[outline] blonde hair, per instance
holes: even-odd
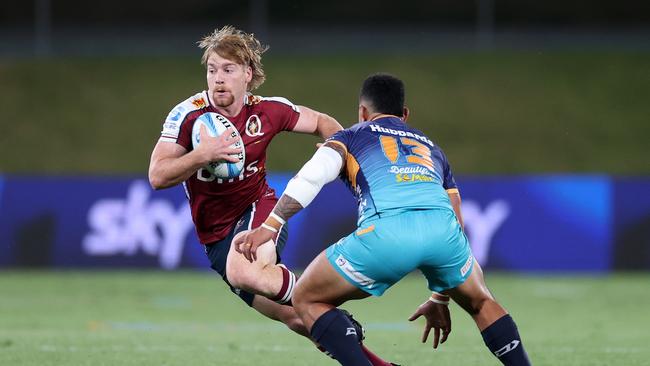
[[[202,64],[206,65],[209,57],[212,52],[216,53],[220,56],[228,59],[241,65],[250,66],[252,70],[252,78],[247,88],[250,92],[263,84],[266,78],[261,61],[261,56],[268,48],[268,46],[264,46],[256,39],[252,33],[248,34],[231,26],[225,26],[220,29],[216,29],[210,34],[206,36],[198,42],[199,48],[203,49]]]

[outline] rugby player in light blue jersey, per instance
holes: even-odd
[[[348,300],[365,298],[371,295],[380,296],[391,286],[417,268],[423,273],[433,294],[428,301],[418,307],[410,320],[425,315],[426,323],[422,341],[426,341],[431,329],[434,329],[434,349],[448,338],[451,327],[448,305],[450,297],[471,315],[478,327],[488,348],[505,365],[530,365],[515,323],[505,309],[498,304],[486,286],[480,266],[474,259],[463,229],[459,193],[449,164],[443,151],[420,131],[407,125],[408,109],[404,107],[404,87],[401,80],[386,74],[375,74],[365,80],[360,94],[359,123],[330,137],[289,183],[280,199],[264,224],[235,240],[236,249],[250,260],[255,260],[257,247],[271,238],[290,217],[310,203],[324,185],[340,176],[356,196],[359,206],[358,229],[329,247],[312,261],[297,284],[293,296],[293,305],[314,339],[325,348],[343,365],[371,365],[357,343],[353,325],[336,307]]]

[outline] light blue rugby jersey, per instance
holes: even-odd
[[[347,149],[346,166],[340,177],[352,191],[358,201],[359,211],[358,226],[367,219],[376,216],[388,216],[407,211],[439,208],[453,210],[447,192],[457,192],[457,187],[450,167],[444,152],[420,131],[411,127],[400,119],[395,117],[386,117],[375,120],[359,123],[330,137],[328,141],[341,144]]]

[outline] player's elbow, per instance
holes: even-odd
[[[165,188],[163,181],[156,177],[149,176],[149,181],[150,185],[153,190],[160,190],[164,188]]]
[[[330,137],[337,132],[343,129],[336,119],[326,114],[319,112],[318,118],[317,129],[316,133],[322,138],[326,139]]]
[[[169,182],[165,179],[161,175],[156,173],[154,170],[150,170],[148,175],[149,181],[151,188],[155,190],[159,190],[167,188],[170,186]]]

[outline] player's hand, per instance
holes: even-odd
[[[251,262],[251,263],[257,259],[256,252],[258,247],[267,242],[274,239],[276,233],[263,227],[259,227],[257,228],[235,237],[233,242],[236,251],[244,255],[245,258]]]
[[[422,343],[426,342],[432,327],[434,330],[434,334],[433,347],[435,350],[438,346],[446,341],[448,336],[451,331],[451,320],[448,305],[437,304],[430,301],[427,301],[420,305],[415,312],[409,319],[409,321],[413,321],[423,315],[427,319],[422,337]]]
[[[197,148],[197,150],[203,152],[206,162],[206,163],[215,162],[226,161],[234,163],[239,162],[239,159],[236,155],[242,151],[242,146],[234,148],[230,146],[237,141],[232,136],[235,130],[231,127],[227,129],[219,136],[215,137],[210,135],[204,125],[200,125],[200,140],[201,142]]]

